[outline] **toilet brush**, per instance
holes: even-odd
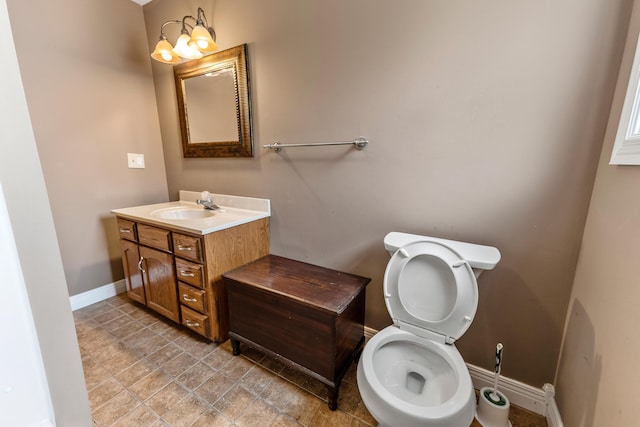
[[[499,342],[496,347],[495,359],[494,378],[493,387],[483,387],[480,391],[479,400],[476,414],[476,418],[483,427],[510,427],[512,423],[508,420],[510,404],[504,393],[498,392],[498,382],[500,375],[503,356],[503,345]]]
[[[490,401],[496,404],[501,405],[501,397],[497,392],[499,376],[500,376],[502,360],[503,346],[501,343],[498,343],[496,347],[496,353],[495,355],[496,359],[494,371],[495,372],[495,376],[492,390],[487,397]]]

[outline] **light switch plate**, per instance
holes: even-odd
[[[128,167],[131,168],[145,168],[144,154],[131,153],[127,153],[128,159]]]

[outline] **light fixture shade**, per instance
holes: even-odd
[[[181,58],[173,52],[173,49],[170,43],[165,39],[161,39],[156,45],[155,49],[151,55],[152,58],[158,61],[165,63],[177,63],[181,62]]]
[[[203,54],[196,48],[189,44],[190,40],[190,36],[188,34],[184,33],[179,36],[179,37],[174,48],[173,47],[173,52],[183,58],[188,59],[197,59],[202,58]]]
[[[217,46],[211,35],[207,29],[201,25],[197,25],[192,31],[191,37],[190,41],[195,43],[200,51],[204,53],[209,53],[213,52],[217,50]]]

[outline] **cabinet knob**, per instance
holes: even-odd
[[[197,300],[196,298],[192,298],[187,295],[188,294],[183,294],[183,300],[189,302],[197,302]]]
[[[192,272],[184,270],[180,270],[182,271],[180,273],[182,277],[195,277],[195,274]]]

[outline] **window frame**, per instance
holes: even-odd
[[[611,158],[609,164],[614,165],[640,165],[640,36],[636,45],[634,60],[625,97]]]

